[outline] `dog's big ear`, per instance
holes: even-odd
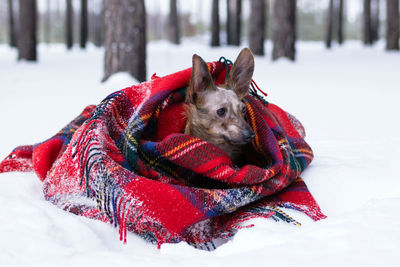
[[[249,92],[249,88],[252,78],[254,70],[254,56],[249,48],[242,49],[230,71],[227,81],[227,85],[235,91],[239,98],[245,97]]]
[[[192,59],[192,71],[191,78],[187,92],[186,98],[187,102],[191,103],[196,104],[197,98],[199,94],[209,89],[214,89],[212,78],[207,65],[201,57],[195,54]]]

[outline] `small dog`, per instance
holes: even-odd
[[[184,133],[201,138],[217,146],[226,152],[235,164],[242,157],[242,148],[251,141],[255,134],[251,128],[245,120],[246,107],[243,101],[244,97],[248,95],[254,69],[254,57],[250,49],[244,48],[238,56],[230,71],[225,84],[216,86],[212,78],[207,65],[202,58],[195,54],[192,59],[192,72],[190,81],[186,96],[186,101],[188,105],[186,112],[187,121]]]

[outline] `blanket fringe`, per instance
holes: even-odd
[[[293,203],[286,203],[278,205],[281,207],[294,210],[301,212],[305,214],[311,218],[315,221],[319,221],[319,220],[327,218],[327,216],[323,214],[319,208],[308,208],[304,207],[301,205],[297,205]]]
[[[214,250],[219,246],[231,239],[240,229],[251,228],[255,226],[254,224],[244,224],[252,219],[261,218],[269,218],[277,222],[282,221],[297,226],[302,226],[299,222],[283,211],[276,206],[255,206],[255,207],[242,211],[234,216],[226,215],[226,216],[223,222],[218,219],[212,219],[207,222],[204,221],[197,224],[199,228],[209,229],[203,231],[203,237],[199,233],[195,234],[193,232],[197,229],[194,225],[191,233],[190,228],[183,238],[185,239],[186,235],[190,237],[190,241],[187,241],[188,244],[198,249],[210,251]],[[220,229],[217,233],[211,234],[214,229]]]

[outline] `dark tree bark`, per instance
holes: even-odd
[[[170,10],[168,22],[168,38],[172,43],[176,44],[180,44],[180,30],[179,19],[177,9],[177,0],[170,0]]]
[[[379,4],[380,4],[379,0],[372,0],[371,5],[371,29],[372,41],[375,42],[379,40],[379,35],[380,17],[380,11]]]
[[[211,42],[211,46],[220,46],[220,30],[219,11],[219,0],[213,0],[212,5],[212,12],[211,25],[212,33]]]
[[[334,8],[333,0],[329,0],[329,4],[327,13],[326,28],[325,40],[325,44],[327,48],[331,48],[332,44],[333,23],[334,22],[333,18]]]
[[[227,43],[228,45],[232,45],[232,39],[233,39],[231,27],[232,27],[231,25],[232,15],[230,9],[230,5],[231,0],[227,0],[226,3],[227,11],[226,9],[227,14],[226,25],[226,29]]]
[[[399,50],[399,0],[387,0],[387,15],[386,36],[386,50]]]
[[[281,57],[285,57],[295,61],[295,57],[296,27],[296,0],[279,0],[274,2],[274,18],[273,41],[273,48],[272,59],[275,60]]]
[[[344,33],[343,29],[344,19],[344,5],[343,0],[336,0],[338,1],[337,6],[338,20],[337,31],[337,40],[340,45],[343,43],[344,39]]]
[[[36,0],[19,0],[19,29],[21,29],[18,39],[18,60],[24,59],[30,61],[37,61],[36,41],[37,19]]]
[[[233,41],[233,44],[239,46],[241,42],[241,22],[242,4],[242,0],[235,0],[236,4],[235,15],[235,23],[236,33],[235,37]]]
[[[364,0],[363,19],[363,40],[365,45],[370,45],[374,42],[372,40],[371,21],[371,0]]]
[[[103,0],[104,15],[105,37],[105,53],[104,76],[103,81],[107,80],[112,74],[119,72],[128,72],[135,78],[140,81],[146,80],[146,13],[144,0]]]
[[[68,49],[71,49],[73,45],[73,11],[72,0],[66,0],[66,20],[65,31],[66,45]]]
[[[250,24],[249,37],[249,46],[253,53],[257,55],[264,55],[264,42],[265,34],[266,8],[266,4],[265,0],[252,0],[251,3]]]
[[[9,40],[9,45],[12,47],[17,47],[17,36],[16,25],[14,17],[14,1],[12,0],[8,0],[8,22]]]
[[[96,47],[101,47],[103,43],[103,37],[102,28],[103,30],[102,21],[102,12],[98,5],[101,5],[96,1],[94,1],[93,20],[93,28],[92,32],[93,36],[93,41]]]
[[[240,0],[227,0],[227,41],[228,45],[236,45],[236,46],[240,45],[241,33],[241,13],[242,1]]]
[[[337,40],[338,44],[342,44],[344,40],[344,0],[330,0],[327,13],[326,29],[325,40],[325,44],[327,48],[331,48],[333,40]]]
[[[240,0],[229,0],[231,1],[227,1],[228,7],[228,15],[227,17],[228,21],[227,25],[228,25],[227,31],[228,35],[228,44],[231,45],[236,45],[236,46],[240,45],[241,29],[241,11],[242,1]]]
[[[82,48],[86,48],[86,44],[88,37],[88,1],[86,0],[81,0],[81,7],[80,26],[80,47]]]

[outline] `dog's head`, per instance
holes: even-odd
[[[254,133],[245,120],[246,108],[243,98],[249,93],[249,89],[254,69],[254,58],[250,50],[245,47],[240,53],[232,67],[229,73],[226,83],[223,85],[216,86],[212,78],[207,65],[199,55],[193,55],[193,63],[191,79],[187,92],[186,99],[189,105],[187,114],[188,118],[188,122],[186,132],[204,139],[218,146],[223,147],[225,143],[234,146],[238,146],[246,144],[254,137]]]

